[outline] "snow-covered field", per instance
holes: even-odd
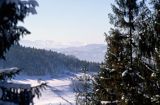
[[[34,86],[38,85],[40,81],[43,82],[47,82],[48,86],[46,90],[42,91],[42,96],[38,99],[36,96],[34,99],[34,104],[37,105],[74,105],[75,97],[73,90],[71,86],[71,80],[70,78],[72,77],[64,77],[59,79],[55,79],[48,77],[50,76],[40,77],[33,77],[23,76],[19,76],[17,77],[13,80],[14,82],[30,84],[33,86]]]

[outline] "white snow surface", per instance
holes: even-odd
[[[61,105],[59,104],[64,105],[74,105],[75,101],[75,93],[74,93],[72,88],[71,85],[71,79],[70,79],[71,77],[56,78],[54,79],[48,76],[40,77],[36,76],[38,77],[21,76],[19,76],[17,77],[13,80],[12,81],[12,82],[21,83],[31,84],[31,86],[34,86],[39,85],[40,82],[47,82],[48,85],[50,85],[46,88],[47,89],[42,91],[42,96],[38,99],[36,96],[34,99],[34,104],[37,105]]]

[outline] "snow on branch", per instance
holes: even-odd
[[[115,104],[119,102],[120,101],[117,100],[113,101],[101,101],[101,104],[104,105],[111,104]]]
[[[39,98],[42,94],[41,95],[41,90],[45,90],[48,85],[46,84],[48,83],[40,83],[42,84],[32,87],[31,88],[32,93],[38,97]]]
[[[18,75],[21,70],[19,68],[15,67],[12,68],[0,69],[0,80],[5,80],[13,78],[17,73]]]
[[[14,88],[15,89],[30,89],[31,87],[31,85],[30,84],[26,84],[14,83],[0,82],[0,87],[2,87],[8,89]]]

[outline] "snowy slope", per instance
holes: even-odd
[[[40,77],[35,77],[23,76],[23,79],[22,76],[17,76],[15,80],[13,80],[14,82],[23,83],[28,83],[26,84],[30,83],[33,86],[37,85],[40,83],[36,80],[38,79],[42,81],[40,82],[47,82],[49,86],[48,87],[46,90],[42,91],[42,95],[39,100],[36,96],[36,98],[34,98],[34,101],[35,105],[60,105],[58,104],[65,105],[70,105],[74,104],[75,97],[73,96],[75,96],[71,86],[71,80],[70,78],[72,77],[66,77],[57,79],[53,79],[48,76]]]

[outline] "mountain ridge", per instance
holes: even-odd
[[[76,57],[81,60],[86,60],[92,62],[96,62],[100,63],[103,62],[106,50],[106,45],[102,44],[91,44],[87,45],[78,47],[71,47],[67,48],[55,49],[51,49],[52,51],[56,51],[62,53],[66,55],[72,55]]]

